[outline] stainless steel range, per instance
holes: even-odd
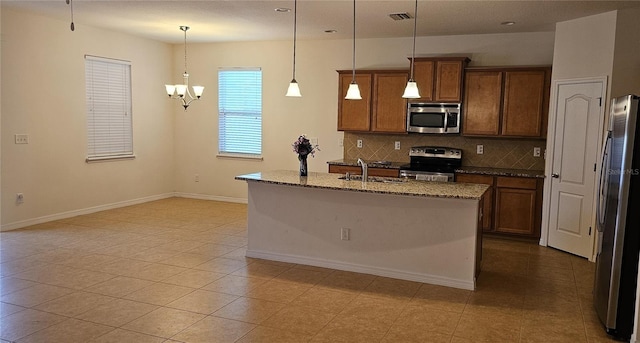
[[[429,181],[454,182],[454,171],[461,166],[462,156],[462,151],[459,149],[445,147],[423,146],[411,147],[409,154],[411,163],[401,166],[400,177],[404,177],[419,180]]]

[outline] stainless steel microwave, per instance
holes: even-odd
[[[407,117],[407,132],[424,133],[456,134],[460,132],[460,123],[461,103],[409,103]]]

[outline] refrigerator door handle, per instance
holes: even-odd
[[[597,190],[597,198],[596,202],[598,205],[596,213],[597,221],[597,230],[601,232],[603,228],[605,217],[604,219],[605,213],[604,212],[605,208],[607,195],[604,182],[607,182],[604,180],[607,173],[607,169],[609,168],[608,157],[608,150],[609,144],[611,137],[611,131],[607,131],[607,134],[603,148],[601,156],[601,165]]]

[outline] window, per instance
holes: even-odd
[[[234,156],[254,158],[260,158],[262,151],[262,73],[260,68],[220,68],[218,72],[219,100],[219,155],[226,156]]]
[[[130,62],[85,55],[87,129],[88,137],[88,153],[87,162],[114,159],[133,158],[131,87],[131,69]]]

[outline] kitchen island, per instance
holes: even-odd
[[[236,180],[245,180],[248,184],[248,239],[247,256],[251,257],[351,271],[472,290],[479,270],[481,255],[481,222],[483,197],[488,185],[429,182],[395,179],[378,179],[378,183],[339,179],[340,175],[315,172],[301,178],[296,171],[271,171],[237,176]]]

